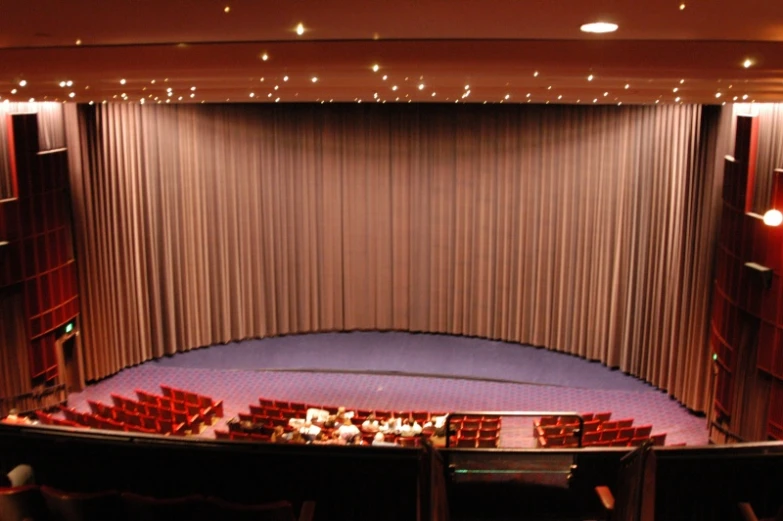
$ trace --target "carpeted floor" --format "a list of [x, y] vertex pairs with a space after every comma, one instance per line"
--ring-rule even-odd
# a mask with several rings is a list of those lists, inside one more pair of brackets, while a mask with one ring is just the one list
[[[88, 399], [110, 402], [110, 392], [133, 397], [135, 388], [157, 392], [160, 383], [192, 390], [224, 400], [227, 416], [248, 410], [248, 405], [263, 397], [368, 409], [451, 411], [464, 410], [520, 411], [529, 410], [552, 410], [586, 412], [611, 411], [614, 418], [633, 417], [636, 425], [653, 424], [653, 433], [667, 432], [667, 443], [707, 444], [706, 420], [690, 413], [664, 393], [637, 379], [572, 356], [514, 344], [439, 335], [364, 332], [302, 335], [235, 343], [196, 350], [124, 370], [69, 397], [70, 405], [86, 412]], [[529, 421], [506, 418], [503, 424], [501, 446], [524, 447], [531, 443]], [[211, 428], [203, 435], [212, 436]]]

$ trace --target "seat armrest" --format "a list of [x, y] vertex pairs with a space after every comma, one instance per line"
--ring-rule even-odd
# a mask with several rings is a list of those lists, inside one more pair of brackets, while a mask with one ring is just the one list
[[305, 501], [302, 505], [298, 521], [312, 521], [313, 519], [315, 507], [315, 501]]
[[745, 502], [739, 502], [738, 507], [743, 521], [759, 521], [752, 507], [749, 503]]
[[595, 491], [599, 498], [604, 508], [608, 511], [613, 511], [615, 504], [615, 499], [610, 489], [606, 486], [595, 486]]

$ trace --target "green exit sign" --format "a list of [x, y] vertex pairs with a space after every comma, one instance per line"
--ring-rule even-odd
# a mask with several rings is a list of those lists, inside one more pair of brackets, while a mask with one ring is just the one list
[[74, 327], [74, 324], [72, 323], [68, 323], [65, 327], [65, 333], [69, 333], [73, 331]]
[[717, 353], [714, 353], [712, 356], [713, 361], [717, 361], [718, 360], [718, 356]]

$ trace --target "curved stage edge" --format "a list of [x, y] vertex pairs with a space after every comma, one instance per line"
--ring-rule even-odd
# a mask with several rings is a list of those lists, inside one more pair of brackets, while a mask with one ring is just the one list
[[[122, 371], [69, 396], [69, 405], [86, 412], [88, 399], [109, 402], [111, 392], [133, 397], [135, 389], [157, 392], [159, 383], [192, 390], [224, 400], [227, 419], [257, 403], [259, 397], [369, 409], [416, 410], [555, 410], [583, 412], [611, 411], [614, 419], [634, 418], [636, 425], [652, 424], [654, 433], [667, 433], [666, 444], [707, 445], [708, 439], [706, 419], [693, 414], [665, 393], [632, 376], [577, 357], [544, 349], [497, 341], [445, 335], [391, 332], [352, 332], [307, 334], [250, 340], [202, 348], [145, 363]], [[501, 437], [501, 447], [525, 448], [533, 445], [529, 420], [507, 418]], [[214, 428], [224, 428], [224, 420], [201, 434], [212, 438]]]

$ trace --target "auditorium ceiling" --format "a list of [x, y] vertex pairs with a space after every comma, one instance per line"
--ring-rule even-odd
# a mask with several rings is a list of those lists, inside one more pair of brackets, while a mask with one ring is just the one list
[[[121, 0], [26, 0], [0, 4], [0, 101], [42, 101], [164, 103], [238, 102], [376, 102], [629, 104], [680, 103], [783, 102], [783, 2], [779, 0], [310, 0]], [[616, 33], [591, 34], [580, 31], [581, 24], [600, 21], [618, 24]]]

